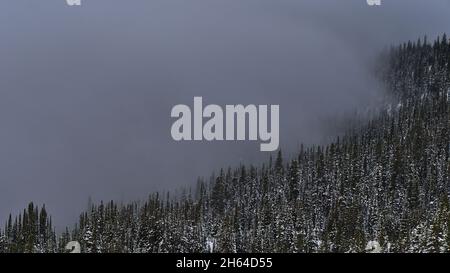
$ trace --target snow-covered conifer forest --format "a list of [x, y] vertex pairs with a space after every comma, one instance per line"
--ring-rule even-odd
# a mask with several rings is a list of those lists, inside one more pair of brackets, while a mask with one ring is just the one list
[[205, 252], [450, 252], [450, 209], [449, 205], [450, 181], [450, 43], [445, 35], [431, 43], [424, 39], [403, 44], [383, 54], [376, 73], [384, 83], [392, 98], [391, 104], [365, 124], [352, 129], [344, 136], [325, 146], [302, 147], [296, 158], [286, 159], [280, 154], [262, 166], [245, 165], [235, 169], [225, 168], [207, 181], [199, 180], [195, 188], [183, 190], [181, 194], [151, 194], [146, 202], [134, 202], [122, 205], [112, 202], [92, 205], [88, 211], [82, 212], [76, 224], [61, 234], [56, 233], [46, 207], [39, 208], [31, 203], [20, 215], [9, 216], [0, 232], [0, 252], [63, 252], [67, 242], [74, 240], [79, 241], [83, 252], [173, 252], [180, 253]]

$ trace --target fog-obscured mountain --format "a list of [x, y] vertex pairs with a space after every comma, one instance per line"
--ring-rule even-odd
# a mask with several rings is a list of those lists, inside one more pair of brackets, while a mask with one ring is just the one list
[[[76, 226], [59, 235], [55, 233], [45, 208], [39, 209], [32, 204], [20, 215], [9, 219], [0, 234], [0, 252], [50, 252], [63, 251], [64, 244], [71, 240], [80, 241], [83, 252], [362, 252], [366, 251], [401, 252], [448, 252], [450, 248], [450, 211], [448, 198], [450, 191], [450, 97], [450, 44], [445, 36], [431, 43], [423, 39], [416, 42], [408, 42], [385, 53], [380, 60], [379, 74], [395, 101], [364, 125], [349, 130], [347, 134], [328, 145], [303, 147], [295, 158], [287, 160], [280, 155], [261, 166], [246, 165], [235, 169], [225, 168], [208, 180], [199, 180], [197, 187], [183, 190], [177, 195], [151, 194], [147, 202], [123, 204], [112, 202], [93, 205], [81, 214]], [[175, 164], [172, 171], [178, 171]]]

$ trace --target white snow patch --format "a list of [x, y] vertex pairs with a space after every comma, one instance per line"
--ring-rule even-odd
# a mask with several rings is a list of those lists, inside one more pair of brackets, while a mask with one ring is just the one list
[[368, 253], [381, 253], [382, 251], [382, 249], [378, 241], [369, 241], [366, 246], [365, 251]]

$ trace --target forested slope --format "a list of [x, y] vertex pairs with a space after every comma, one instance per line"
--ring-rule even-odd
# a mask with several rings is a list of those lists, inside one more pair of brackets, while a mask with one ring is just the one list
[[40, 211], [31, 204], [23, 214], [8, 220], [0, 236], [0, 252], [52, 252], [63, 251], [63, 246], [70, 240], [78, 240], [84, 252], [359, 252], [370, 251], [372, 247], [385, 252], [450, 252], [450, 225], [449, 202], [450, 181], [449, 140], [450, 44], [445, 36], [432, 43], [422, 40], [407, 43], [392, 49], [383, 56], [378, 74], [395, 102], [366, 124], [352, 130], [329, 145], [301, 148], [296, 158], [283, 161], [281, 154], [263, 166], [242, 166], [236, 169], [225, 168], [208, 180], [199, 180], [195, 188], [186, 190], [176, 196], [152, 194], [146, 202], [121, 205], [112, 202], [97, 204], [82, 214], [75, 228], [68, 229], [63, 235], [56, 236], [50, 220], [44, 208]]

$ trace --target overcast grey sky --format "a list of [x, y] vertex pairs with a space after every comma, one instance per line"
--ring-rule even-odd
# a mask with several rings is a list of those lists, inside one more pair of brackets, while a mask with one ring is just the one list
[[209, 176], [211, 172], [223, 166], [260, 162], [267, 159], [270, 154], [259, 152], [259, 143], [200, 143], [174, 142], [170, 136], [170, 108], [176, 104], [192, 104], [194, 95], [202, 95], [205, 103], [230, 104], [280, 104], [281, 148], [291, 152], [296, 151], [298, 143], [320, 143], [328, 132], [319, 121], [365, 106], [378, 100], [382, 92], [368, 71], [368, 61], [386, 46], [427, 34], [431, 38], [444, 32], [450, 32], [450, 0], [384, 0], [382, 7], [369, 7], [364, 0], [82, 0], [82, 7], [67, 7], [64, 0], [2, 0], [0, 11], [0, 221], [4, 221], [9, 212], [17, 213], [33, 200], [39, 204], [46, 203], [58, 226], [74, 223], [80, 211], [86, 207], [88, 198], [123, 201], [145, 198], [149, 192], [194, 184], [197, 176]]

